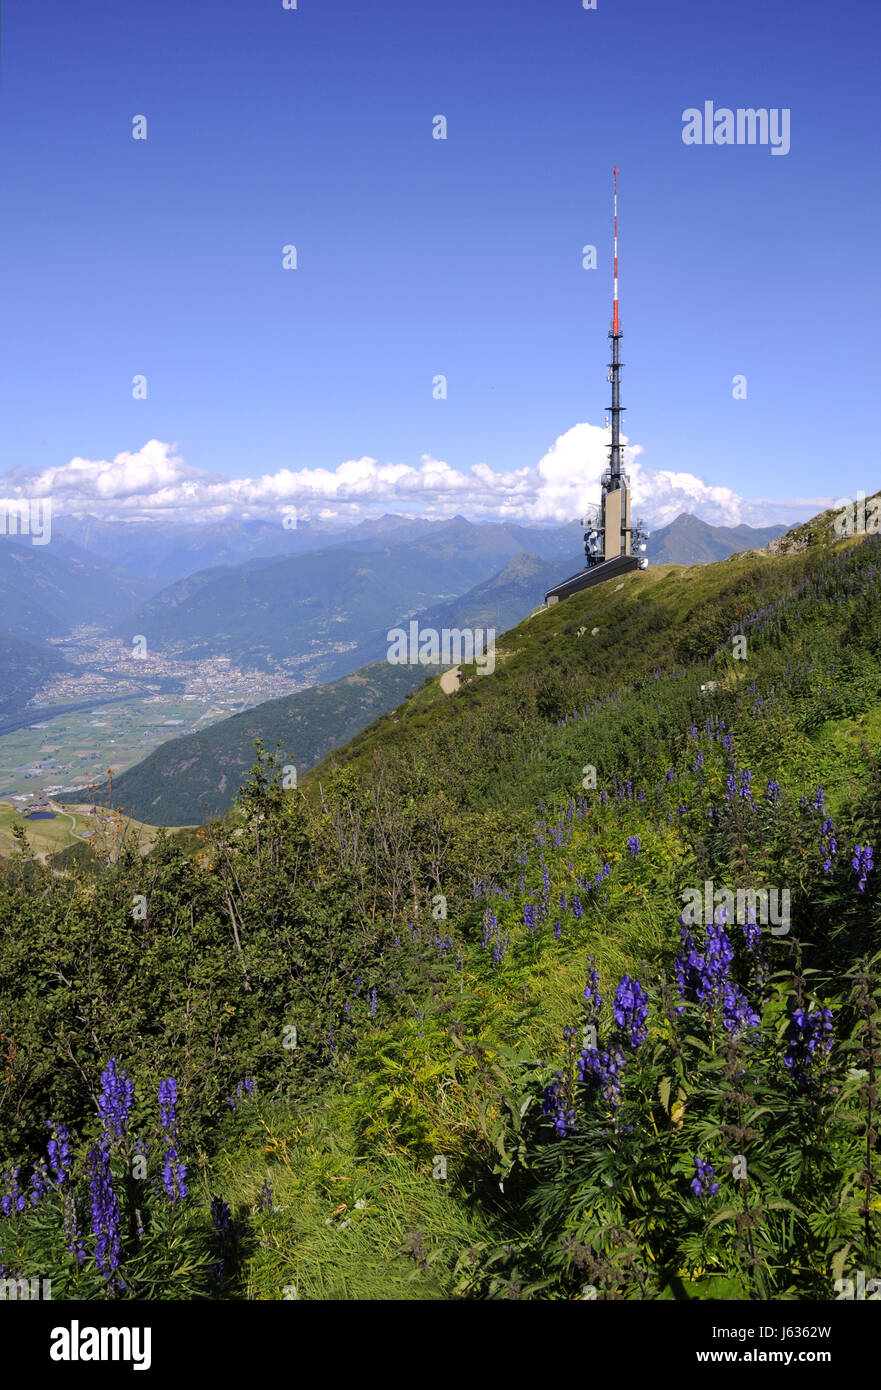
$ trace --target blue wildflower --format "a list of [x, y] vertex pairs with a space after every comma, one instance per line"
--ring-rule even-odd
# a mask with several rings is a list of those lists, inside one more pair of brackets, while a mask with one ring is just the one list
[[832, 1048], [832, 1013], [828, 1007], [812, 1012], [807, 1012], [799, 1006], [791, 1014], [788, 1043], [783, 1059], [784, 1066], [791, 1072], [793, 1079], [800, 1088], [807, 1088], [814, 1073], [821, 1068]]
[[113, 1187], [108, 1148], [103, 1143], [91, 1149], [89, 1153], [91, 1229], [95, 1237], [95, 1262], [99, 1271], [107, 1281], [123, 1287], [122, 1281], [116, 1274], [119, 1267], [121, 1247], [120, 1232], [120, 1210]]
[[586, 1004], [586, 1011], [589, 1022], [597, 1022], [602, 1008], [602, 1000], [599, 992], [598, 973], [594, 967], [588, 976], [584, 992], [584, 997]]
[[[760, 1020], [746, 997], [730, 978], [730, 968], [734, 955], [733, 947], [720, 922], [714, 922], [707, 925], [703, 952], [698, 950], [691, 932], [686, 924], [680, 927], [683, 949], [676, 958], [674, 965], [680, 999], [702, 1003], [711, 1014], [721, 1005], [721, 1018], [724, 1028], [736, 1038], [758, 1026]], [[684, 1003], [676, 1005], [678, 1014], [684, 1011]], [[719, 915], [724, 918], [724, 908]]]
[[719, 1191], [719, 1183], [714, 1181], [714, 1166], [696, 1156], [694, 1162], [696, 1170], [696, 1176], [691, 1182], [691, 1187], [696, 1197], [713, 1196]]
[[626, 1056], [620, 1048], [614, 1047], [608, 1050], [585, 1049], [581, 1052], [578, 1062], [578, 1070], [580, 1079], [585, 1082], [591, 1081], [603, 1099], [616, 1108], [621, 1102], [623, 1075], [626, 1065]]
[[865, 891], [868, 875], [873, 869], [873, 847], [869, 845], [861, 846], [857, 845], [854, 850], [852, 865], [858, 880], [858, 889], [861, 893]]
[[[253, 1094], [255, 1090], [255, 1084], [252, 1078], [245, 1078], [237, 1084], [235, 1095], [227, 1098], [227, 1102], [233, 1111], [237, 1110], [237, 1101], [241, 1101], [245, 1096]], [[345, 1011], [348, 1018], [350, 1011], [350, 1007], [347, 1001], [345, 1007]]]
[[40, 1158], [35, 1164], [32, 1172], [29, 1197], [30, 1205], [36, 1206], [48, 1190], [49, 1184], [49, 1173], [44, 1159]]
[[559, 1137], [564, 1137], [575, 1129], [575, 1109], [571, 1102], [571, 1089], [566, 1084], [563, 1074], [558, 1072], [555, 1080], [545, 1089], [542, 1114], [553, 1118], [555, 1130]]
[[106, 1139], [112, 1144], [119, 1144], [124, 1137], [134, 1094], [134, 1082], [121, 1070], [117, 1071], [116, 1058], [111, 1058], [101, 1076], [101, 1089], [98, 1099], [98, 1110], [102, 1120]]
[[636, 1049], [645, 1041], [647, 1030], [645, 1023], [648, 1013], [648, 999], [640, 984], [625, 974], [620, 981], [615, 997], [613, 1009], [615, 1022], [618, 1027], [626, 1036], [631, 1048]]
[[179, 1160], [177, 1149], [177, 1088], [175, 1079], [171, 1076], [159, 1084], [159, 1103], [160, 1121], [165, 1134], [166, 1148], [162, 1173], [163, 1187], [172, 1205], [186, 1197], [188, 1190], [185, 1183], [186, 1167]]
[[176, 1143], [172, 1143], [166, 1151], [162, 1173], [163, 1186], [169, 1200], [173, 1204], [187, 1196], [188, 1190], [185, 1183], [186, 1167], [179, 1160]]
[[170, 1077], [160, 1083], [158, 1092], [160, 1123], [164, 1129], [171, 1130], [176, 1126], [177, 1120], [176, 1112], [177, 1096], [177, 1088], [175, 1079]]
[[69, 1159], [69, 1136], [67, 1128], [63, 1124], [46, 1121], [46, 1125], [51, 1131], [51, 1137], [47, 1144], [47, 1154], [56, 1182], [59, 1186], [64, 1183], [69, 1175], [68, 1165]]

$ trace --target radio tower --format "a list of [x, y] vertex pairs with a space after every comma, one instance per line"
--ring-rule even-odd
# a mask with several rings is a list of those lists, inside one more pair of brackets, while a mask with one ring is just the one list
[[646, 568], [647, 561], [639, 557], [645, 549], [646, 532], [641, 522], [631, 525], [630, 480], [621, 467], [620, 417], [624, 408], [620, 403], [620, 362], [619, 346], [622, 335], [619, 317], [618, 281], [618, 229], [617, 184], [618, 168], [613, 168], [613, 308], [610, 334], [612, 349], [607, 377], [612, 389], [612, 401], [609, 408], [611, 431], [608, 465], [601, 478], [601, 499], [592, 517], [585, 520], [585, 544], [586, 568], [546, 594], [546, 602], [555, 602], [594, 584], [636, 568]]
[[613, 170], [613, 312], [612, 327], [609, 336], [612, 341], [612, 362], [610, 366], [610, 378], [612, 386], [611, 420], [610, 475], [614, 486], [618, 486], [621, 475], [620, 460], [620, 414], [623, 408], [620, 404], [620, 377], [619, 342], [622, 335], [620, 330], [618, 292], [618, 226], [617, 203], [617, 180], [618, 170], [616, 165]]
[[[609, 336], [612, 346], [612, 357], [607, 376], [612, 388], [612, 401], [610, 407], [611, 438], [608, 466], [601, 479], [602, 497], [596, 522], [585, 532], [585, 551], [588, 568], [618, 557], [637, 556], [644, 547], [642, 526], [631, 527], [629, 478], [621, 471], [620, 416], [625, 407], [620, 404], [620, 340], [623, 335], [620, 327], [618, 289], [618, 229], [617, 184], [618, 168], [613, 168], [613, 307], [612, 324]], [[645, 561], [640, 561], [640, 567], [645, 567]]]

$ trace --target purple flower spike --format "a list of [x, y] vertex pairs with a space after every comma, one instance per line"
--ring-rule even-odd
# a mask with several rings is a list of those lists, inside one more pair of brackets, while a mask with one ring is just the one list
[[614, 1001], [614, 1016], [616, 1025], [625, 1034], [630, 1047], [635, 1050], [645, 1041], [647, 1030], [645, 1023], [648, 1013], [648, 999], [639, 982], [624, 974], [619, 984]]
[[91, 1149], [89, 1154], [91, 1227], [95, 1238], [95, 1262], [98, 1269], [107, 1281], [123, 1286], [116, 1273], [119, 1266], [121, 1246], [120, 1235], [120, 1210], [113, 1187], [109, 1152], [103, 1144]]
[[697, 1174], [690, 1184], [695, 1195], [700, 1198], [704, 1196], [714, 1196], [719, 1190], [719, 1184], [714, 1181], [714, 1166], [696, 1156], [694, 1162]]
[[868, 845], [864, 846], [857, 845], [854, 850], [852, 865], [858, 880], [858, 889], [861, 893], [865, 891], [868, 875], [873, 869], [873, 847]]
[[118, 1145], [124, 1137], [134, 1094], [134, 1082], [121, 1070], [117, 1071], [116, 1058], [111, 1058], [101, 1077], [101, 1090], [98, 1100], [98, 1110], [103, 1122], [105, 1135], [107, 1140]]

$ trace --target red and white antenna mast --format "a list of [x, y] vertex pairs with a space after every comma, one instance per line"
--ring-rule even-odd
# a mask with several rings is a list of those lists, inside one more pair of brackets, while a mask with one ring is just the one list
[[617, 179], [618, 169], [614, 166], [613, 173], [613, 246], [614, 260], [613, 283], [613, 323], [612, 330], [613, 334], [618, 335], [620, 331], [619, 326], [618, 289], [618, 230], [617, 207]]
[[609, 409], [611, 417], [611, 438], [609, 460], [609, 484], [612, 489], [618, 489], [621, 485], [621, 473], [622, 451], [620, 441], [620, 417], [624, 408], [620, 403], [620, 371], [619, 342], [622, 335], [619, 320], [618, 285], [618, 260], [617, 165], [613, 170], [613, 312], [612, 328], [609, 335], [612, 345], [612, 361], [609, 365], [609, 378], [612, 388], [612, 401]]
[[630, 480], [622, 470], [621, 416], [624, 411], [620, 398], [620, 341], [623, 336], [620, 329], [618, 287], [618, 228], [617, 185], [618, 167], [613, 168], [613, 318], [608, 337], [611, 341], [611, 359], [607, 379], [610, 383], [612, 397], [607, 424], [611, 425], [608, 466], [601, 475], [601, 497], [597, 516], [588, 518], [584, 537], [586, 566], [583, 571], [547, 593], [546, 602], [552, 602], [600, 582], [638, 568], [645, 569], [649, 561], [641, 557], [646, 549], [647, 532], [641, 521], [631, 522]]

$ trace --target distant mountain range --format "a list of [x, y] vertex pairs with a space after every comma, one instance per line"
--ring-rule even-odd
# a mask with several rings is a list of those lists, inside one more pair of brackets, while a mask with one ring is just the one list
[[[148, 521], [108, 522], [93, 518], [61, 518], [55, 529], [74, 542], [111, 563], [119, 563], [145, 577], [155, 580], [153, 590], [203, 570], [239, 565], [251, 559], [277, 559], [341, 547], [363, 550], [435, 535], [465, 518], [438, 520], [387, 514], [348, 527], [303, 520], [289, 530], [279, 521], [227, 521], [186, 525]], [[562, 528], [502, 527], [484, 526], [472, 528], [483, 532], [486, 545], [497, 544], [502, 529], [515, 542], [511, 554], [526, 549], [552, 558], [567, 546], [565, 536], [581, 538], [577, 523]]]
[[647, 543], [646, 556], [652, 564], [669, 563], [687, 565], [712, 562], [746, 550], [763, 548], [769, 541], [784, 534], [788, 528], [782, 525], [760, 528], [755, 528], [742, 524], [735, 527], [713, 526], [688, 513], [682, 513], [672, 522], [651, 534]]
[[48, 544], [36, 545], [27, 538], [0, 535], [0, 628], [15, 635], [40, 640], [49, 637], [66, 635], [75, 627], [88, 624], [109, 627], [153, 593], [157, 585], [123, 567], [85, 550], [61, 536], [53, 535]]
[[[306, 554], [248, 560], [242, 564], [200, 571], [160, 591], [116, 628], [117, 635], [129, 642], [134, 632], [145, 635], [150, 649], [186, 659], [225, 656], [244, 669], [287, 670], [299, 679], [332, 681], [385, 654], [387, 631], [416, 615], [449, 603], [490, 579], [524, 551], [556, 570], [571, 566], [579, 548], [580, 529], [576, 526], [546, 530], [509, 525], [476, 526], [459, 517], [410, 540], [375, 535], [357, 546], [340, 545]], [[506, 576], [502, 583], [505, 588], [515, 576]]]
[[[194, 524], [173, 524], [149, 521], [107, 522], [94, 518], [79, 520], [61, 518], [55, 528], [79, 545], [113, 562], [121, 562], [141, 575], [155, 580], [154, 590], [198, 571], [224, 565], [236, 565], [253, 558], [266, 558], [289, 554], [303, 554], [342, 541], [350, 532], [329, 532], [303, 522], [287, 530], [281, 522], [249, 521], [245, 522], [229, 521]], [[368, 535], [374, 535], [374, 529], [368, 526]], [[399, 518], [403, 526], [408, 519]]]

